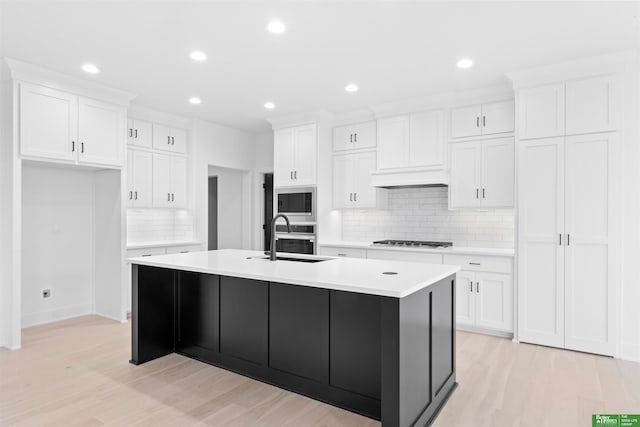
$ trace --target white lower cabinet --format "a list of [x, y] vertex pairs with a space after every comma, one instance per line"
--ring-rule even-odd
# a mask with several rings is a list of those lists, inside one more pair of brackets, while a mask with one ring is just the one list
[[444, 255], [444, 264], [458, 265], [463, 269], [457, 274], [456, 291], [456, 325], [462, 329], [478, 329], [482, 331], [491, 331], [513, 333], [513, 289], [512, 260], [508, 257], [499, 257], [456, 255]]
[[399, 261], [420, 262], [432, 264], [442, 264], [442, 255], [433, 253], [423, 253], [399, 251], [387, 250], [376, 250], [367, 250], [367, 258], [369, 259], [390, 260]]
[[320, 255], [329, 256], [339, 257], [358, 258], [367, 258], [367, 251], [364, 249], [355, 248], [335, 247], [322, 246], [320, 249]]

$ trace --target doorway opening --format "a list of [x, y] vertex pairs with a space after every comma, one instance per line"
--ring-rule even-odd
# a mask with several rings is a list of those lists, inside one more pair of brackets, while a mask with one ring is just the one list
[[218, 176], [210, 176], [208, 179], [208, 250], [218, 250]]
[[264, 251], [270, 251], [271, 223], [273, 216], [273, 173], [266, 173], [264, 176], [263, 188], [264, 212], [263, 216], [264, 220], [262, 228], [264, 232]]

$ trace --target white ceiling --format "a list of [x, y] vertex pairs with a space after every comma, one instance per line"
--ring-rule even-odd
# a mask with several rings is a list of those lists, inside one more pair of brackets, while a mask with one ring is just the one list
[[[320, 109], [342, 112], [387, 102], [438, 93], [507, 83], [503, 73], [534, 66], [640, 46], [639, 23], [640, 2], [472, 2], [366, 1], [87, 1], [19, 1], [4, 1], [0, 6], [0, 54], [99, 82], [139, 94], [134, 103], [190, 117], [196, 117], [255, 132], [269, 130], [265, 117]], [[266, 23], [275, 18], [283, 20], [289, 30], [280, 36], [265, 32]], [[458, 70], [454, 65], [461, 56], [471, 56], [477, 65], [470, 70]], [[197, 48], [207, 52], [208, 60], [200, 65], [187, 58], [190, 51]], [[84, 62], [94, 62], [102, 73], [90, 77], [79, 70]], [[358, 83], [361, 91], [349, 95], [343, 88], [348, 81]], [[265, 101], [274, 101], [278, 109], [268, 112], [262, 107]], [[203, 99], [197, 107], [186, 102], [193, 95]]]

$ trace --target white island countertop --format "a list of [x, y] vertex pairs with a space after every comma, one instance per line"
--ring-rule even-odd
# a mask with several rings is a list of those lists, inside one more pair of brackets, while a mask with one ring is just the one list
[[[145, 265], [172, 269], [275, 282], [321, 288], [400, 298], [407, 296], [459, 271], [460, 266], [381, 260], [325, 257], [283, 253], [278, 253], [279, 256], [295, 258], [315, 258], [327, 260], [314, 263], [279, 260], [272, 263], [263, 252], [246, 250], [224, 249], [225, 250], [207, 251], [133, 258], [126, 260], [132, 264]], [[390, 271], [397, 274], [383, 274]]]

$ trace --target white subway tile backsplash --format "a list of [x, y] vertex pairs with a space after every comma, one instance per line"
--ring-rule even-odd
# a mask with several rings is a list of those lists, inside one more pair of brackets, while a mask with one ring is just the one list
[[459, 210], [453, 211], [448, 210], [448, 189], [444, 187], [430, 187], [426, 188], [389, 189], [387, 210], [344, 211], [342, 217], [342, 238], [346, 241], [355, 241], [370, 242], [374, 240], [390, 239], [432, 240], [452, 241], [455, 246], [463, 246], [507, 248], [514, 248], [514, 214], [512, 209]]
[[191, 212], [184, 210], [139, 209], [127, 209], [127, 244], [133, 244], [163, 241], [182, 241], [193, 240], [194, 236], [194, 218]]

